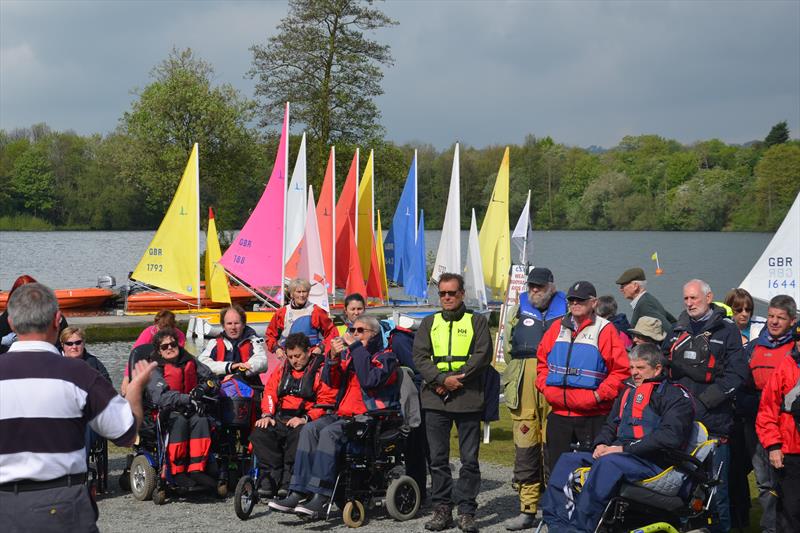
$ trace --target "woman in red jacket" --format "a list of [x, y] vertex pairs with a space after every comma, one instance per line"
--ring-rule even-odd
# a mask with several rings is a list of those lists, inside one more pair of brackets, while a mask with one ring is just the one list
[[288, 304], [278, 309], [267, 327], [265, 335], [267, 349], [276, 354], [279, 360], [285, 359], [286, 355], [284, 345], [288, 336], [294, 333], [303, 333], [309, 338], [312, 354], [323, 354], [331, 341], [339, 332], [325, 310], [309, 301], [311, 283], [307, 280], [298, 278], [291, 281], [288, 286], [290, 300]]
[[758, 414], [756, 420], [756, 431], [763, 448], [768, 451], [770, 463], [776, 472], [778, 480], [777, 531], [782, 532], [796, 531], [800, 522], [800, 337], [800, 325], [794, 325], [793, 338], [795, 345], [789, 357], [785, 357], [770, 377], [763, 389]]

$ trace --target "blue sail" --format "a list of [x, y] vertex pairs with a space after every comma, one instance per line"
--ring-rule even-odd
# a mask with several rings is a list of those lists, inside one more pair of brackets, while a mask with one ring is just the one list
[[415, 245], [413, 249], [413, 257], [411, 263], [411, 267], [406, 273], [406, 278], [405, 291], [408, 295], [420, 298], [427, 298], [427, 281], [428, 283], [426, 253], [424, 231], [424, 211], [420, 211], [419, 222], [419, 226], [417, 232]]
[[[392, 220], [384, 245], [384, 252], [386, 263], [387, 274], [397, 285], [404, 285], [404, 280], [412, 266], [416, 231], [415, 218], [417, 199], [416, 167], [417, 163], [415, 151], [403, 190]], [[410, 241], [412, 247], [407, 247]], [[409, 234], [413, 237], [408, 239]]]

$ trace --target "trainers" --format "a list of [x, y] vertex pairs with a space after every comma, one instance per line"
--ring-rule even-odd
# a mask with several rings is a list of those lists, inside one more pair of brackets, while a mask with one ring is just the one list
[[286, 497], [289, 493], [289, 492], [288, 488], [282, 487], [277, 490], [277, 494], [276, 495], [278, 499], [281, 499]]
[[426, 530], [433, 531], [440, 531], [451, 528], [454, 524], [452, 515], [452, 511], [450, 507], [443, 505], [439, 505], [434, 511], [432, 518], [424, 526]]
[[285, 498], [281, 499], [273, 500], [268, 503], [269, 508], [282, 512], [293, 512], [298, 505], [308, 499], [307, 495], [297, 492], [290, 492]]
[[473, 514], [460, 514], [458, 518], [458, 526], [460, 530], [466, 533], [478, 533], [479, 529]]
[[538, 526], [538, 521], [535, 514], [525, 513], [520, 513], [519, 515], [506, 522], [505, 529], [509, 531], [519, 531], [527, 529], [532, 529]]
[[326, 496], [316, 493], [310, 500], [295, 507], [294, 512], [305, 515], [313, 519], [321, 518], [325, 513], [330, 500]]

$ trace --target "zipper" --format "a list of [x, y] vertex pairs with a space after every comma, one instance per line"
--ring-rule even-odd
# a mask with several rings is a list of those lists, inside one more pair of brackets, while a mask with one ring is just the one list
[[[448, 357], [452, 358], [452, 335], [453, 321], [449, 321], [448, 347], [447, 351]], [[448, 361], [449, 368], [451, 372], [453, 371], [452, 366], [452, 359], [449, 360], [451, 361]]]

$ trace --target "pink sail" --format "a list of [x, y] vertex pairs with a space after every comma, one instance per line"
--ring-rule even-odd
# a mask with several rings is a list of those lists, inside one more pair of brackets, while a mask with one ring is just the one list
[[289, 103], [287, 102], [281, 135], [274, 165], [269, 181], [258, 203], [235, 240], [226, 251], [220, 262], [228, 272], [279, 303], [282, 302], [283, 252], [285, 195], [288, 164], [288, 141]]

